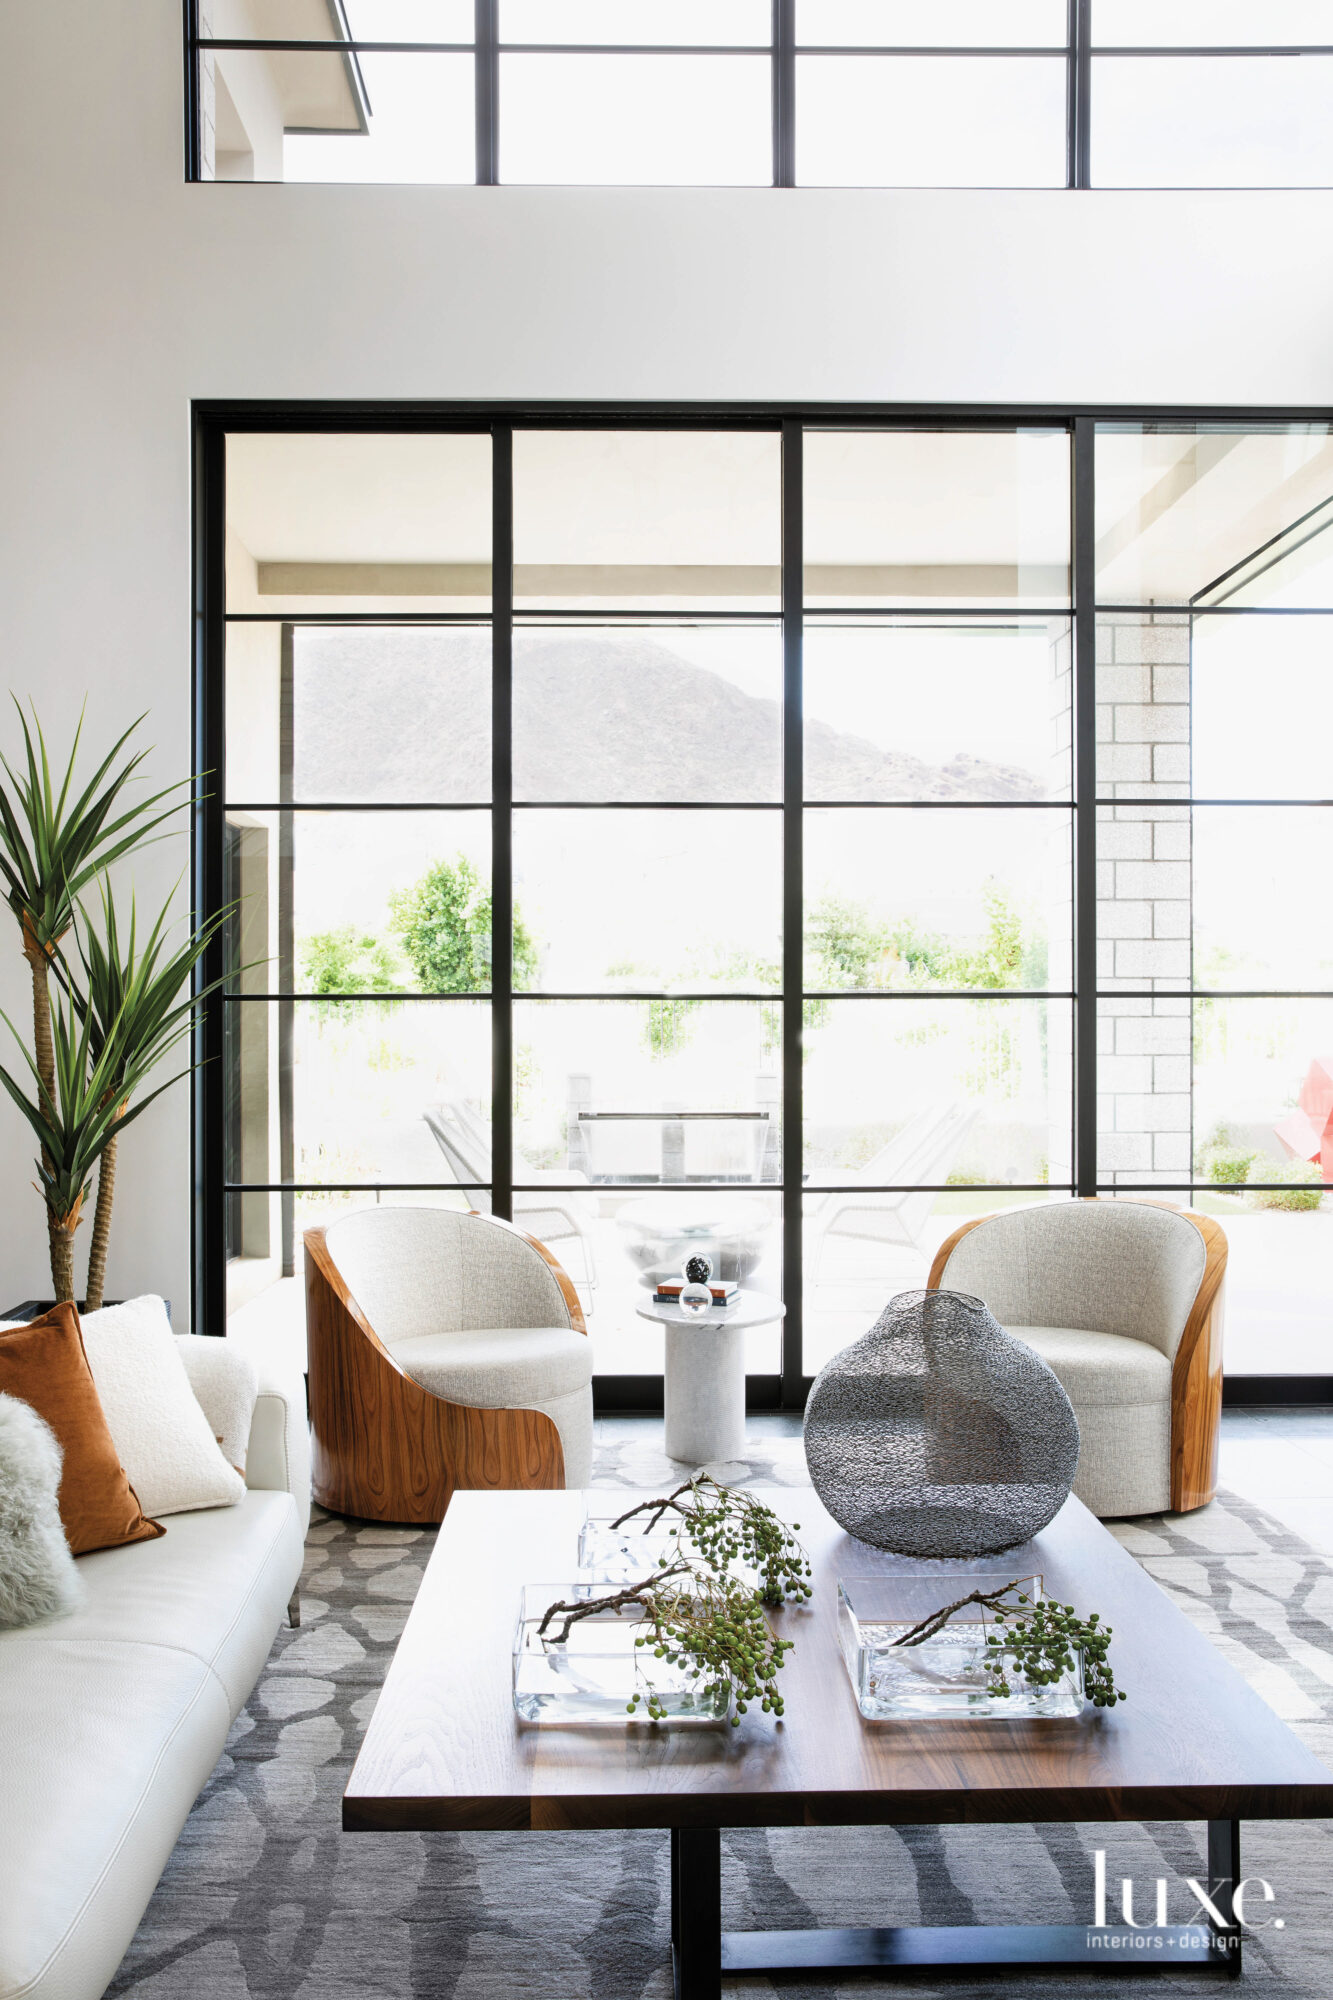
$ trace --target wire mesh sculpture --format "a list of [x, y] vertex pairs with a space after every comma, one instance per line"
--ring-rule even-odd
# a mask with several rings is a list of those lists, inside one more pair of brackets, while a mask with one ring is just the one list
[[1046, 1361], [1000, 1326], [983, 1302], [959, 1291], [910, 1291], [893, 1298], [871, 1331], [833, 1358], [816, 1377], [805, 1411], [804, 1444], [812, 1484], [828, 1511], [848, 1533], [880, 1549], [923, 1558], [971, 1557], [1005, 1551], [1026, 1541], [1052, 1520], [1070, 1492], [1078, 1461], [1080, 1433], [1070, 1400]]

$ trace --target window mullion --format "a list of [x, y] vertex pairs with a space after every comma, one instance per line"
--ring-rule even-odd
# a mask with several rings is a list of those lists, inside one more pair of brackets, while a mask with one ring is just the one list
[[497, 424], [493, 431], [492, 505], [492, 919], [491, 948], [492, 1038], [492, 1213], [508, 1220], [512, 1217], [513, 1160], [512, 791], [513, 521], [513, 425]]
[[804, 966], [803, 867], [804, 760], [803, 739], [803, 430], [799, 421], [787, 419], [782, 430], [783, 799], [783, 991], [782, 1083], [783, 1293], [787, 1308], [782, 1330], [782, 1404], [799, 1409], [804, 1402], [803, 1322], [803, 1109], [802, 1042]]

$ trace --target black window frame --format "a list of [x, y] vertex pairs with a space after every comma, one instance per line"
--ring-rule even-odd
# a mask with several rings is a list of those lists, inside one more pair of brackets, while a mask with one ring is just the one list
[[[194, 404], [193, 739], [196, 769], [210, 774], [193, 826], [194, 907], [207, 913], [225, 903], [226, 436], [236, 432], [489, 433], [495, 441], [493, 499], [492, 865], [493, 1211], [508, 1215], [513, 1187], [511, 1100], [513, 1005], [508, 925], [512, 893], [512, 441], [515, 428], [766, 430], [782, 439], [783, 859], [783, 1289], [787, 1302], [780, 1374], [750, 1376], [748, 1401], [753, 1409], [799, 1410], [813, 1380], [802, 1368], [802, 1085], [800, 1048], [803, 1005], [803, 828], [806, 809], [802, 728], [803, 621], [802, 448], [806, 428], [1064, 429], [1071, 439], [1071, 605], [1073, 656], [1073, 1194], [1092, 1197], [1100, 1191], [1097, 1167], [1097, 839], [1099, 796], [1096, 764], [1097, 614], [1134, 607], [1098, 606], [1095, 591], [1095, 445], [1097, 424], [1278, 426], [1333, 423], [1333, 408], [864, 404], [852, 405], [318, 403], [205, 401]], [[192, 1099], [194, 1325], [218, 1334], [225, 1327], [227, 1203], [236, 1197], [225, 1176], [226, 1106], [222, 995], [214, 992], [201, 1008]], [[1223, 1396], [1228, 1405], [1333, 1401], [1333, 1374], [1227, 1375]], [[594, 1385], [599, 1409], [661, 1408], [660, 1376], [600, 1376]], [[1186, 1200], [1199, 1179], [1193, 1162], [1178, 1186], [1155, 1183], [1138, 1192]], [[200, 987], [221, 977], [225, 944], [218, 938], [195, 975]]]
[[379, 42], [354, 38], [304, 42], [267, 39], [202, 38], [198, 26], [198, 0], [183, 0], [185, 88], [185, 179], [202, 182], [199, 53], [210, 48], [323, 52], [340, 49], [354, 66], [360, 52], [467, 52], [475, 62], [475, 177], [472, 185], [499, 185], [500, 55], [506, 51], [648, 55], [655, 53], [711, 55], [768, 54], [772, 69], [772, 187], [799, 186], [796, 176], [796, 59], [856, 55], [872, 60], [883, 58], [1008, 58], [1062, 55], [1066, 68], [1066, 190], [1115, 187], [1092, 179], [1092, 132], [1094, 112], [1094, 62], [1146, 57], [1166, 63], [1208, 57], [1247, 59], [1333, 55], [1333, 44], [1138, 46], [1093, 43], [1093, 0], [1068, 0], [1065, 43], [1041, 47], [885, 45], [864, 48], [797, 44], [795, 0], [773, 0], [770, 39], [765, 44], [737, 45], [549, 44], [501, 43], [498, 30], [499, 0], [474, 0], [474, 39], [457, 43]]

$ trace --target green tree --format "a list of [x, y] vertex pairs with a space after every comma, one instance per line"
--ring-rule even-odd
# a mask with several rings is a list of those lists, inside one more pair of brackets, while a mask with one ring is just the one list
[[299, 953], [303, 975], [314, 994], [388, 993], [401, 989], [402, 982], [392, 946], [385, 941], [359, 931], [351, 924], [306, 936], [301, 942]]
[[[398, 936], [422, 991], [443, 993], [471, 993], [487, 991], [491, 982], [492, 899], [490, 890], [468, 857], [458, 853], [452, 860], [435, 861], [415, 885], [390, 897], [390, 929]], [[513, 980], [516, 988], [527, 988], [536, 972], [537, 949], [515, 903], [513, 915]]]

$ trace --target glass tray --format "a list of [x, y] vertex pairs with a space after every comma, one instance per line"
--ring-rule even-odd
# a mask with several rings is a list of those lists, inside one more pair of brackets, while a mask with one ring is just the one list
[[606, 1595], [606, 1578], [584, 1578], [524, 1586], [513, 1646], [513, 1703], [519, 1720], [531, 1724], [631, 1724], [648, 1722], [645, 1699], [630, 1715], [627, 1705], [634, 1694], [645, 1697], [650, 1688], [672, 1723], [722, 1723], [730, 1716], [730, 1692], [709, 1690], [682, 1668], [673, 1667], [633, 1642], [644, 1626], [639, 1607], [595, 1614], [575, 1622], [566, 1640], [554, 1638], [564, 1620], [554, 1619], [543, 1636], [537, 1631], [550, 1604]]
[[[994, 1590], [1009, 1579], [993, 1572], [980, 1575], [885, 1576], [839, 1579], [839, 1635], [843, 1656], [862, 1716], [876, 1722], [957, 1718], [990, 1719], [1044, 1719], [1076, 1717], [1084, 1710], [1081, 1657], [1056, 1683], [1034, 1686], [1010, 1669], [1011, 1695], [1001, 1698], [988, 1690], [985, 1672], [986, 1634], [997, 1628], [992, 1611], [970, 1605], [933, 1636], [911, 1647], [894, 1643], [934, 1612], [977, 1589]], [[1044, 1594], [1041, 1576], [1017, 1578], [1019, 1589], [1035, 1601]]]

